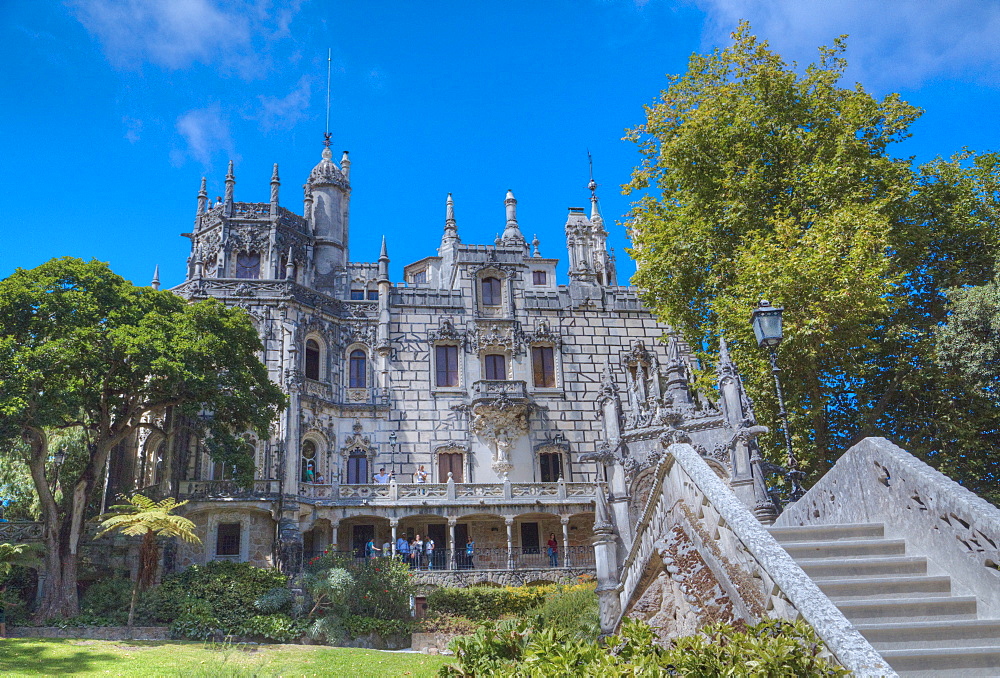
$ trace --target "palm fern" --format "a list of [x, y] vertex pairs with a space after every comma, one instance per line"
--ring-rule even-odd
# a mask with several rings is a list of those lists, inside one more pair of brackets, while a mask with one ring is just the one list
[[7, 577], [15, 566], [34, 567], [38, 565], [40, 547], [36, 544], [20, 543], [21, 544], [0, 543], [0, 581]]
[[172, 512], [188, 502], [179, 502], [170, 497], [156, 502], [140, 494], [136, 494], [127, 499], [128, 503], [111, 507], [109, 513], [104, 516], [101, 523], [102, 528], [96, 537], [100, 537], [112, 531], [116, 531], [128, 536], [142, 536], [143, 540], [139, 551], [139, 566], [133, 590], [128, 619], [128, 625], [130, 632], [133, 625], [134, 611], [139, 591], [146, 588], [151, 584], [156, 572], [159, 556], [157, 537], [175, 537], [190, 543], [201, 543], [200, 539], [195, 533], [195, 524], [188, 519]]

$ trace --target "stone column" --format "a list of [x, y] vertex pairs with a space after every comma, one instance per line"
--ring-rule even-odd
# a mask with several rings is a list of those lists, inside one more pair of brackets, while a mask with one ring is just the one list
[[330, 551], [336, 552], [339, 548], [339, 521], [331, 520]]
[[610, 512], [603, 489], [598, 486], [595, 508], [594, 538], [593, 542], [598, 584], [596, 591], [599, 599], [599, 614], [602, 637], [614, 633], [621, 614], [621, 602], [619, 594], [618, 568], [614, 527], [610, 519]]
[[514, 517], [504, 517], [507, 536], [507, 550], [508, 554], [507, 563], [507, 570], [514, 570], [513, 532]]
[[562, 526], [563, 544], [563, 561], [562, 566], [568, 568], [570, 564], [569, 533], [569, 527], [570, 515], [563, 515], [559, 517]]
[[396, 549], [397, 533], [398, 523], [399, 523], [398, 519], [392, 518], [389, 521], [391, 532], [391, 553], [394, 558], [397, 553]]
[[[457, 565], [456, 552], [457, 548], [455, 538], [455, 533], [457, 522], [457, 517], [448, 517], [449, 538], [450, 550], [448, 569], [455, 570], [457, 569]], [[448, 482], [452, 482], [450, 476]]]

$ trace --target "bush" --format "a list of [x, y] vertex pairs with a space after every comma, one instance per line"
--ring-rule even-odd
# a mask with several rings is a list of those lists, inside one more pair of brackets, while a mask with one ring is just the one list
[[427, 598], [428, 610], [466, 617], [473, 620], [494, 619], [504, 616], [521, 614], [542, 604], [545, 600], [547, 594], [555, 590], [555, 586], [517, 587], [484, 587], [442, 588], [433, 591]]
[[262, 595], [253, 603], [256, 610], [264, 614], [271, 614], [290, 611], [293, 603], [293, 597], [291, 591], [285, 586], [273, 588]]
[[101, 618], [108, 620], [108, 624], [89, 623], [85, 625], [125, 625], [127, 621], [133, 586], [133, 581], [123, 578], [107, 578], [98, 580], [89, 586], [80, 598], [80, 617]]
[[160, 586], [150, 591], [144, 596], [138, 611], [145, 617], [162, 622], [174, 622], [196, 601], [203, 601], [208, 604], [209, 614], [225, 628], [237, 627], [256, 608], [256, 601], [275, 589], [287, 586], [287, 578], [277, 571], [255, 567], [247, 563], [235, 563], [223, 561], [213, 561], [204, 566], [194, 565], [179, 573], [167, 577]]
[[468, 635], [474, 633], [480, 625], [467, 617], [431, 611], [419, 621], [416, 630], [425, 633], [438, 633], [450, 635]]
[[597, 643], [575, 639], [553, 628], [535, 629], [525, 620], [509, 620], [485, 624], [473, 635], [455, 639], [450, 646], [456, 655], [458, 665], [447, 665], [441, 669], [440, 676], [501, 677], [587, 675], [663, 675], [798, 678], [802, 676], [846, 676], [850, 673], [821, 657], [823, 646], [811, 628], [801, 622], [790, 623], [774, 620], [743, 628], [726, 625], [709, 626], [699, 634], [675, 640], [669, 648], [656, 645], [653, 630], [643, 622], [625, 619], [621, 634], [607, 639], [607, 650]]
[[284, 643], [296, 640], [304, 634], [309, 625], [308, 620], [293, 620], [290, 616], [283, 614], [270, 614], [266, 615], [258, 615], [250, 617], [231, 631], [232, 635], [251, 640]]
[[552, 628], [573, 638], [591, 641], [596, 641], [600, 634], [599, 611], [598, 599], [595, 592], [596, 583], [562, 586], [548, 594], [542, 604], [527, 613], [535, 616], [534, 626], [538, 628]]
[[355, 638], [373, 633], [377, 633], [384, 638], [394, 635], [411, 633], [415, 626], [413, 620], [401, 619], [384, 619], [364, 616], [348, 615], [341, 620], [344, 629], [351, 638]]

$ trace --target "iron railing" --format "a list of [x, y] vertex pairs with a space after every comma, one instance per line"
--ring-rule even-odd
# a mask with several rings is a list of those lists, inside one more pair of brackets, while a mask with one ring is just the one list
[[[470, 556], [466, 548], [436, 548], [432, 553], [387, 555], [381, 550], [374, 552], [373, 558], [395, 557], [409, 564], [412, 569], [424, 571], [489, 570], [511, 570], [577, 568], [595, 568], [594, 550], [592, 546], [578, 546], [560, 547], [554, 557], [550, 556], [546, 547], [493, 547], [475, 548]], [[365, 558], [365, 549], [361, 547], [355, 549], [306, 553], [303, 558], [306, 563], [317, 557], [332, 553], [336, 556], [362, 562]]]

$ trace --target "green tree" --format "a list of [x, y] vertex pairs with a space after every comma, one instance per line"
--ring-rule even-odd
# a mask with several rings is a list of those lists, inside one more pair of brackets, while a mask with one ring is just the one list
[[14, 567], [25, 567], [32, 568], [37, 566], [39, 558], [37, 545], [24, 543], [18, 544], [0, 543], [0, 581], [3, 581], [12, 571]]
[[[235, 441], [249, 429], [263, 436], [286, 400], [278, 387], [270, 382], [258, 357], [262, 343], [245, 313], [213, 301], [189, 303], [171, 293], [132, 285], [99, 262], [65, 258], [52, 260], [32, 270], [19, 269], [0, 283], [0, 441], [8, 456], [20, 448], [12, 443], [20, 438], [40, 503], [46, 543], [46, 585], [38, 614], [41, 618], [74, 615], [77, 611], [77, 559], [85, 519], [93, 510], [90, 502], [102, 486], [103, 471], [113, 447], [126, 442], [148, 423], [150, 414], [169, 408], [203, 423], [201, 433], [219, 442], [212, 452], [237, 468], [244, 479], [252, 473], [253, 461]], [[53, 430], [78, 432], [81, 444], [72, 446], [58, 471], [50, 462]], [[214, 416], [198, 418], [198, 413], [207, 411]]]
[[[744, 22], [733, 35], [733, 45], [710, 54], [692, 56], [686, 74], [673, 77], [657, 102], [646, 108], [647, 122], [628, 133], [644, 156], [625, 192], [643, 193], [628, 216], [637, 272], [634, 279], [650, 307], [708, 357], [724, 333], [762, 418], [777, 434], [776, 404], [766, 358], [753, 339], [748, 316], [760, 298], [785, 306], [785, 340], [778, 350], [796, 445], [809, 470], [824, 471], [851, 442], [879, 431], [929, 459], [941, 447], [926, 431], [945, 405], [947, 385], [932, 367], [934, 327], [945, 318], [945, 289], [988, 279], [999, 240], [991, 219], [996, 217], [998, 158], [967, 153], [915, 169], [910, 161], [889, 156], [890, 145], [904, 139], [920, 111], [893, 94], [877, 100], [860, 85], [848, 89], [839, 85], [846, 67], [844, 38], [819, 51], [819, 60], [800, 73], [753, 36]], [[982, 417], [962, 421], [963, 436], [983, 427]]]
[[133, 587], [127, 624], [130, 636], [133, 625], [135, 608], [140, 590], [148, 588], [153, 581], [158, 566], [159, 552], [157, 537], [174, 537], [190, 543], [201, 543], [200, 539], [195, 533], [195, 523], [172, 512], [188, 502], [177, 502], [172, 496], [156, 502], [140, 494], [134, 494], [125, 505], [112, 506], [110, 514], [103, 518], [97, 538], [111, 531], [117, 531], [129, 536], [143, 536], [139, 554], [139, 566]]

